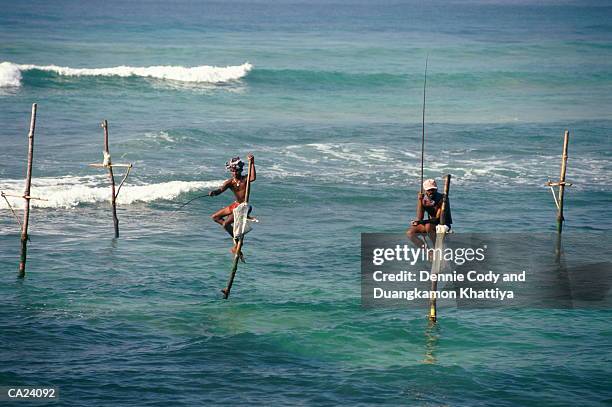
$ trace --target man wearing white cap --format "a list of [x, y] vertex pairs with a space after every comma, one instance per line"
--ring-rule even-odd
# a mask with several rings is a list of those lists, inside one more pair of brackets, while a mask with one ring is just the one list
[[[437, 185], [434, 179], [428, 179], [423, 182], [423, 189], [426, 193], [419, 192], [419, 207], [417, 211], [417, 219], [413, 220], [410, 227], [407, 232], [408, 236], [417, 247], [428, 246], [424, 236], [422, 241], [418, 234], [428, 234], [434, 246], [435, 245], [436, 235], [436, 225], [440, 224], [440, 219], [443, 199], [443, 195], [437, 191]], [[450, 228], [452, 223], [450, 205], [447, 198], [447, 204], [445, 214], [444, 224]], [[428, 219], [424, 221], [424, 215], [426, 211], [428, 215]]]

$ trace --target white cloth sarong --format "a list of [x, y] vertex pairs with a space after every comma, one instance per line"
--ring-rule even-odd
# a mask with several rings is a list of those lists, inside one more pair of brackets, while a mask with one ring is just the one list
[[234, 219], [233, 228], [234, 239], [238, 239], [253, 229], [250, 223], [257, 222], [257, 220], [248, 218], [249, 207], [251, 207], [246, 203], [241, 203], [235, 208], [233, 210]]

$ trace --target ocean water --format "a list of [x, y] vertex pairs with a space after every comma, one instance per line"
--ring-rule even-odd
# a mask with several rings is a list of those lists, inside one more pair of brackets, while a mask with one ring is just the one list
[[[589, 232], [589, 238], [604, 237], [611, 226], [612, 3], [595, 1], [225, 1], [0, 1], [0, 190], [18, 194], [23, 188], [30, 107], [38, 102], [32, 194], [48, 201], [33, 201], [26, 279], [17, 279], [20, 233], [5, 202], [0, 202], [0, 385], [52, 385], [60, 388], [60, 405], [367, 405], [476, 406], [605, 405], [611, 403], [611, 311], [580, 309], [516, 310], [444, 310], [436, 327], [429, 327], [422, 311], [397, 309], [363, 309], [360, 304], [360, 233], [404, 231], [413, 215], [419, 179], [423, 73], [428, 57], [425, 176], [438, 178], [451, 172], [454, 230], [470, 232], [554, 232], [556, 208], [544, 181], [558, 178], [563, 130], [571, 130], [565, 234]], [[223, 165], [231, 156], [254, 153], [258, 179], [253, 185], [252, 202], [260, 222], [245, 242], [246, 264], [240, 266], [229, 302], [220, 299], [231, 265], [230, 240], [209, 216], [233, 200], [229, 195], [199, 199], [177, 212], [180, 203], [201, 195], [228, 177]], [[113, 161], [135, 164], [119, 198], [120, 239], [113, 239], [107, 174], [87, 165], [102, 160], [102, 119], [108, 119]]]

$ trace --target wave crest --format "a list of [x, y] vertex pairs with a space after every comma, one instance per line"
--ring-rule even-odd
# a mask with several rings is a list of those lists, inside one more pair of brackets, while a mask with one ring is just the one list
[[0, 65], [0, 87], [19, 87], [21, 83], [21, 71], [17, 65], [9, 62], [2, 62]]
[[[32, 195], [38, 197], [46, 199], [46, 201], [36, 200], [31, 201], [32, 207], [47, 208], [69, 208], [84, 204], [91, 204], [109, 201], [110, 190], [107, 177], [103, 176], [93, 176], [83, 177], [66, 176], [54, 178], [37, 178], [32, 181]], [[201, 189], [218, 187], [223, 181], [173, 181], [158, 183], [138, 185], [131, 185], [127, 183], [122, 188], [117, 201], [119, 205], [127, 205], [140, 202], [146, 203], [161, 200], [172, 200], [182, 194]], [[16, 194], [22, 194], [24, 180], [4, 180], [0, 186], [5, 193]], [[12, 197], [7, 197], [13, 208], [23, 208], [23, 199]], [[0, 209], [8, 209], [5, 199], [0, 199]]]
[[44, 65], [16, 64], [9, 62], [1, 62], [0, 67], [0, 87], [21, 86], [21, 72], [31, 70], [36, 70], [54, 73], [61, 76], [69, 76], [73, 77], [90, 76], [142, 77], [193, 83], [221, 83], [233, 81], [243, 78], [252, 70], [253, 66], [247, 62], [241, 65], [221, 67], [204, 65], [194, 67], [172, 66], [157, 66], [141, 67], [121, 66], [105, 68], [75, 68], [52, 65]]

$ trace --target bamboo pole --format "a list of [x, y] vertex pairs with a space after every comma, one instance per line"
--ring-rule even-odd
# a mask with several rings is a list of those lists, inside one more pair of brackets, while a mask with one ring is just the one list
[[104, 162], [108, 168], [109, 176], [111, 184], [111, 201], [112, 213], [114, 228], [114, 234], [115, 238], [119, 238], [119, 223], [117, 215], [116, 204], [115, 179], [114, 180], [113, 168], [110, 155], [109, 147], [108, 124], [107, 120], [102, 121], [102, 126], [104, 130]]
[[[440, 271], [442, 264], [442, 256], [436, 256], [436, 253], [441, 252], [443, 248], [446, 231], [436, 231], [436, 238], [434, 256], [433, 258], [431, 275], [437, 275]], [[445, 225], [446, 219], [446, 211], [450, 185], [451, 175], [447, 173], [445, 180], [443, 199], [441, 207], [439, 225]], [[437, 300], [434, 294], [430, 299], [430, 308], [428, 317], [431, 323], [435, 323], [437, 320]], [[437, 280], [433, 280], [431, 283], [431, 290], [432, 294], [437, 292]]]
[[32, 104], [30, 127], [28, 137], [28, 157], [25, 188], [23, 197], [25, 201], [24, 212], [21, 233], [21, 246], [20, 261], [18, 275], [22, 279], [25, 275], [25, 270], [27, 255], [28, 227], [29, 223], [31, 179], [32, 175], [33, 156], [34, 138], [36, 120], [37, 104]]
[[[107, 168], [111, 184], [111, 205], [114, 228], [114, 237], [119, 238], [119, 223], [117, 215], [116, 202], [117, 198], [122, 187], [130, 173], [133, 166], [131, 163], [123, 164], [113, 164], [111, 158], [109, 146], [108, 124], [107, 120], [103, 120], [101, 126], [104, 130], [104, 138], [103, 163], [95, 163], [89, 164], [90, 167], [103, 168]], [[116, 185], [114, 175], [113, 167], [121, 167], [126, 168], [126, 172], [123, 177], [117, 188]]]
[[564, 198], [565, 182], [567, 166], [568, 154], [569, 132], [568, 130], [565, 130], [564, 137], [563, 149], [561, 166], [559, 184], [558, 210], [557, 223], [557, 230], [558, 234], [562, 233], [564, 218], [563, 214], [564, 206]]
[[[557, 226], [556, 249], [556, 259], [559, 263], [561, 254], [561, 237], [563, 228], [564, 216], [563, 212], [564, 210], [564, 196], [565, 188], [572, 185], [572, 183], [566, 182], [566, 176], [568, 155], [569, 135], [569, 131], [565, 129], [564, 136], [561, 165], [560, 176], [557, 182], [548, 181], [544, 184], [550, 188], [557, 210]], [[555, 187], [558, 187], [558, 194], [555, 190]]]
[[558, 196], [555, 200], [558, 209], [557, 216], [557, 232], [555, 250], [555, 260], [557, 264], [561, 265], [562, 260], [561, 256], [562, 250], [561, 248], [562, 244], [562, 233], [564, 218], [563, 212], [564, 206], [564, 192], [566, 185], [572, 185], [565, 182], [567, 166], [568, 153], [569, 135], [569, 131], [565, 129], [562, 155], [560, 175], [558, 186], [559, 189]]
[[21, 231], [22, 225], [22, 223], [12, 206], [10, 202], [7, 198], [7, 196], [11, 196], [10, 195], [3, 193], [5, 192], [0, 191], [0, 195], [5, 201], [9, 209], [12, 213], [15, 219], [19, 226], [19, 227]]
[[[230, 294], [233, 283], [237, 270], [241, 254], [241, 250], [243, 245], [244, 239], [244, 233], [239, 238], [239, 239], [234, 256], [232, 267], [227, 285], [222, 291], [224, 299], [228, 299]], [[253, 162], [252, 160], [249, 160], [249, 165], [247, 173], [247, 183], [244, 202], [248, 205], [250, 193], [250, 181]]]

